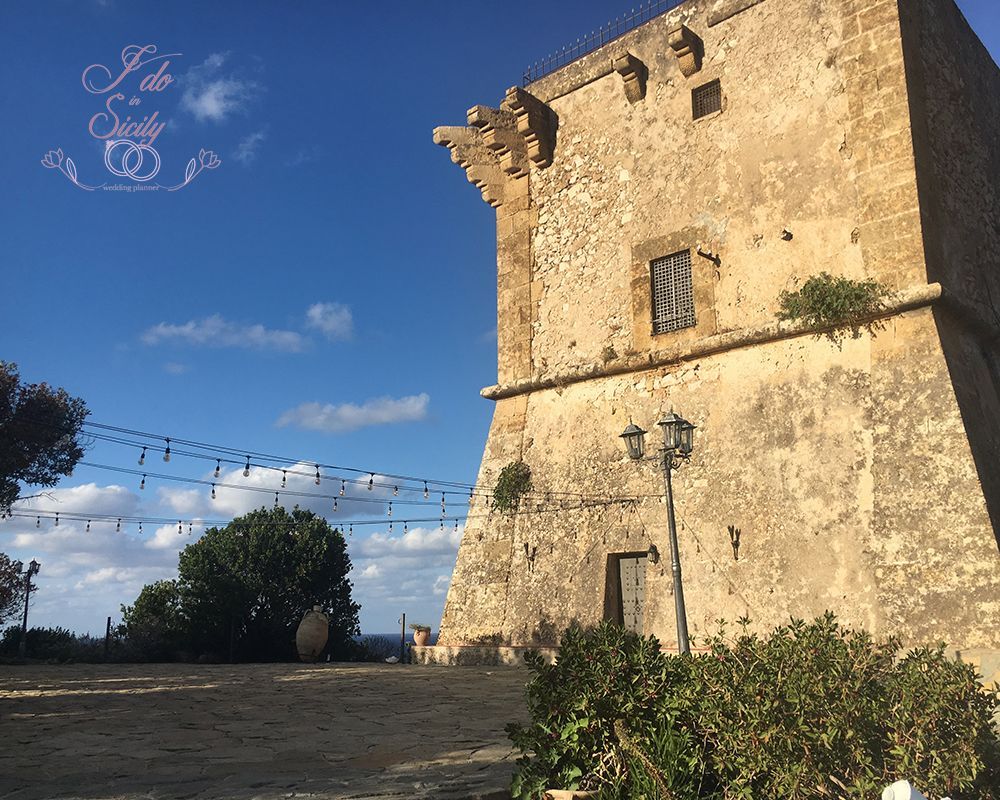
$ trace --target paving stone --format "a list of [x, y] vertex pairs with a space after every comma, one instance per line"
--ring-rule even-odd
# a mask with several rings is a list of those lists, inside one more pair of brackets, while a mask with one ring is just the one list
[[506, 796], [513, 764], [504, 724], [524, 718], [524, 672], [412, 666], [267, 664], [263, 665], [96, 665], [0, 667], [0, 741], [6, 741], [0, 765], [0, 796], [14, 800], [173, 800], [315, 798], [319, 800], [386, 800], [390, 798], [461, 798], [465, 800], [498, 800]]

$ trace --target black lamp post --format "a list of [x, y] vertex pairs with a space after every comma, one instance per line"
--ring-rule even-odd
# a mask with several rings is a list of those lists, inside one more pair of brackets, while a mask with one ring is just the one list
[[[658, 423], [664, 434], [664, 446], [660, 458], [666, 493], [670, 550], [674, 593], [677, 634], [679, 653], [690, 654], [690, 648], [675, 519], [672, 485], [672, 472], [689, 459], [693, 449], [693, 433], [696, 427], [672, 411]], [[625, 442], [629, 457], [635, 461], [642, 460], [644, 453], [644, 437], [646, 432], [631, 422], [620, 436]], [[659, 559], [654, 546], [650, 547], [649, 560], [655, 563]]]
[[40, 569], [40, 565], [36, 560], [32, 559], [25, 574], [25, 595], [21, 639], [19, 645], [19, 657], [25, 659], [27, 650], [27, 627], [28, 613], [31, 585], [31, 578], [38, 573]]

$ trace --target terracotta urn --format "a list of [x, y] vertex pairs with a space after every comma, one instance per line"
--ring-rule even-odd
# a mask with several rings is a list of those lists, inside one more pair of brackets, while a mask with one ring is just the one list
[[415, 629], [413, 635], [413, 645], [421, 647], [429, 645], [430, 635], [430, 630], [422, 629]]
[[306, 662], [313, 662], [317, 660], [322, 652], [327, 642], [329, 633], [329, 618], [322, 612], [321, 607], [317, 605], [305, 614], [297, 629], [296, 636], [296, 648], [301, 661]]

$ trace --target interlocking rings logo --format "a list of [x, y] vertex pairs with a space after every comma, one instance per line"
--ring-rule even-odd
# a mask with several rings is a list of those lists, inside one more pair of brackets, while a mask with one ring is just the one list
[[104, 158], [107, 168], [114, 174], [120, 177], [127, 177], [139, 182], [149, 181], [158, 174], [161, 164], [160, 156], [154, 148], [146, 144], [138, 144], [126, 139], [119, 139], [107, 143]]

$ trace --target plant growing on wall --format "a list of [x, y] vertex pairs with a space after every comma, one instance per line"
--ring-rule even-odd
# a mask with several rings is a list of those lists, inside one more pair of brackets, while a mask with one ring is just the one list
[[862, 324], [858, 321], [879, 313], [884, 307], [884, 300], [888, 293], [887, 287], [874, 280], [858, 281], [843, 277], [835, 277], [825, 272], [821, 272], [805, 281], [799, 289], [793, 292], [782, 291], [779, 297], [779, 310], [776, 316], [781, 320], [800, 320], [813, 327], [820, 328], [834, 327], [827, 334], [832, 340], [838, 341], [844, 337], [843, 326], [848, 325], [852, 331], [853, 338], [859, 338], [862, 327], [872, 333], [881, 327], [875, 320]]
[[516, 511], [523, 496], [531, 491], [532, 485], [531, 468], [522, 461], [516, 461], [508, 464], [500, 471], [493, 493], [493, 508], [504, 513]]

